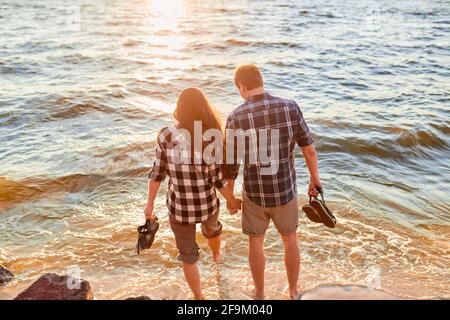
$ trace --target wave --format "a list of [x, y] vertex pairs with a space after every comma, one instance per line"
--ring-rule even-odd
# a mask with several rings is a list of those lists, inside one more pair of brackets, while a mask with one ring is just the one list
[[86, 114], [92, 112], [100, 112], [110, 114], [119, 114], [124, 117], [130, 119], [140, 119], [144, 116], [154, 116], [154, 112], [149, 112], [139, 108], [125, 107], [117, 109], [100, 105], [98, 105], [87, 103], [82, 104], [78, 104], [66, 110], [61, 111], [50, 115], [46, 120], [52, 120], [69, 119], [78, 117]]
[[326, 13], [318, 13], [315, 15], [319, 17], [332, 18], [336, 18], [336, 17], [333, 13], [329, 12], [324, 12]]
[[20, 63], [10, 62], [6, 64], [3, 64], [5, 63], [0, 64], [0, 74], [6, 75], [19, 76], [29, 76], [38, 74], [40, 72], [38, 64], [32, 63], [26, 65]]
[[61, 192], [74, 193], [85, 191], [92, 192], [98, 187], [107, 183], [111, 183], [114, 179], [133, 178], [144, 177], [149, 171], [149, 167], [137, 167], [120, 171], [110, 174], [75, 174], [54, 178], [46, 178], [40, 177], [32, 178], [28, 178], [16, 181], [0, 176], [0, 210], [9, 209], [21, 203], [38, 200]]
[[116, 111], [112, 108], [100, 105], [93, 103], [81, 103], [70, 107], [68, 109], [57, 112], [50, 115], [49, 118], [53, 120], [58, 119], [68, 119], [77, 117], [85, 114], [91, 112], [96, 112], [113, 113]]
[[238, 46], [254, 46], [267, 48], [268, 47], [285, 47], [292, 48], [298, 47], [302, 46], [298, 43], [287, 41], [255, 41], [230, 38], [225, 41], [227, 45]]
[[[318, 136], [316, 138], [318, 150], [322, 152], [339, 152], [353, 154], [363, 154], [372, 155], [382, 158], [408, 158], [413, 155], [427, 157], [427, 150], [450, 150], [449, 142], [443, 135], [450, 135], [450, 126], [443, 124], [428, 124], [431, 128], [427, 130], [423, 129], [414, 129], [414, 130], [398, 127], [384, 126], [372, 124], [355, 124], [347, 122], [338, 122], [322, 119], [315, 119], [311, 122], [319, 125], [317, 129]], [[341, 138], [337, 135], [328, 135], [330, 128], [333, 133], [337, 130], [346, 130], [353, 133], [360, 132], [362, 137], [353, 136]]]
[[241, 8], [227, 8], [222, 7], [218, 8], [214, 8], [206, 9], [205, 11], [212, 13], [229, 14], [245, 14], [247, 11]]
[[[138, 119], [144, 116], [152, 117], [159, 114], [157, 111], [148, 111], [138, 107], [129, 106], [130, 102], [125, 104], [121, 101], [130, 93], [136, 92], [133, 90], [124, 90], [117, 89], [113, 86], [109, 86], [114, 90], [110, 89], [104, 92], [99, 96], [98, 92], [90, 98], [86, 99], [87, 93], [74, 94], [70, 96], [54, 95], [45, 96], [31, 101], [33, 104], [40, 105], [47, 110], [48, 114], [43, 121], [55, 121], [76, 118], [87, 114], [94, 113], [116, 114], [128, 119]], [[146, 96], [149, 92], [137, 92]], [[148, 86], [149, 82], [143, 81]], [[134, 83], [139, 80], [133, 79]]]
[[163, 29], [159, 30], [153, 33], [154, 35], [161, 36], [169, 36], [175, 34], [175, 31], [170, 30], [166, 29]]
[[116, 148], [103, 152], [96, 154], [95, 157], [98, 158], [110, 157], [115, 161], [119, 161], [125, 157], [130, 153], [135, 152], [145, 152], [151, 150], [156, 147], [156, 142], [154, 141], [148, 141], [150, 142], [139, 143], [135, 143], [127, 145], [123, 147]]
[[432, 11], [408, 11], [404, 13], [407, 15], [417, 16], [424, 17], [433, 16], [436, 14]]
[[13, 126], [17, 123], [19, 123], [21, 119], [19, 116], [15, 115], [10, 112], [5, 112], [7, 113], [0, 113], [0, 127], [4, 127]]
[[19, 181], [11, 180], [5, 177], [0, 177], [0, 209], [12, 207], [20, 203], [39, 199], [51, 194], [58, 192], [77, 192], [88, 189], [92, 189], [106, 182], [108, 178], [100, 175], [92, 175], [75, 174], [53, 179], [37, 178], [27, 178]]
[[397, 139], [372, 139], [352, 137], [348, 138], [340, 138], [320, 136], [316, 139], [318, 141], [317, 146], [319, 152], [338, 152], [352, 154], [369, 155], [373, 155], [379, 158], [409, 159], [412, 156], [430, 157], [432, 155], [426, 151], [432, 149], [445, 150], [449, 149], [448, 143], [430, 132], [418, 131], [420, 132], [402, 134]]
[[450, 124], [433, 124], [435, 123], [429, 125], [433, 127], [433, 128], [446, 135], [450, 135]]
[[126, 41], [123, 44], [123, 46], [128, 47], [132, 47], [137, 46], [143, 44], [144, 44], [144, 42], [139, 40], [134, 40], [130, 39]]
[[420, 146], [430, 148], [447, 148], [448, 144], [444, 140], [440, 138], [435, 134], [431, 132], [423, 130], [418, 130], [413, 132], [406, 132], [400, 135], [400, 137], [394, 142], [399, 145], [407, 148], [411, 148]]
[[56, 62], [61, 63], [61, 61], [66, 63], [73, 64], [94, 64], [98, 63], [98, 59], [87, 55], [82, 53], [73, 53], [58, 57], [55, 57], [54, 60]]
[[230, 45], [239, 46], [246, 46], [250, 45], [255, 42], [240, 40], [232, 38], [233, 39], [227, 39], [225, 42]]
[[362, 83], [359, 83], [351, 81], [343, 81], [339, 82], [340, 85], [353, 88], [359, 90], [366, 90], [370, 87]]

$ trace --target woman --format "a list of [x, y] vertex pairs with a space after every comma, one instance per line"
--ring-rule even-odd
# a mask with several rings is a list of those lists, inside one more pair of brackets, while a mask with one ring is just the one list
[[219, 220], [219, 201], [216, 195], [215, 188], [227, 199], [230, 212], [235, 213], [241, 206], [241, 201], [235, 198], [230, 187], [222, 173], [220, 164], [207, 164], [200, 157], [200, 162], [194, 162], [194, 158], [199, 155], [198, 150], [194, 150], [194, 121], [201, 121], [201, 134], [210, 129], [218, 129], [222, 135], [220, 119], [204, 94], [198, 88], [187, 88], [182, 91], [178, 98], [174, 117], [177, 122], [175, 126], [163, 128], [157, 136], [156, 159], [149, 175], [147, 204], [145, 210], [146, 219], [154, 219], [153, 211], [155, 198], [160, 185], [167, 175], [169, 176], [169, 184], [166, 204], [169, 210], [169, 220], [171, 228], [175, 236], [176, 244], [179, 254], [178, 259], [183, 262], [183, 269], [185, 277], [196, 299], [204, 299], [201, 290], [199, 270], [196, 264], [199, 257], [199, 247], [195, 240], [196, 224], [201, 224], [202, 233], [208, 240], [208, 244], [212, 252], [213, 260], [218, 262], [220, 255], [220, 249], [222, 226]]

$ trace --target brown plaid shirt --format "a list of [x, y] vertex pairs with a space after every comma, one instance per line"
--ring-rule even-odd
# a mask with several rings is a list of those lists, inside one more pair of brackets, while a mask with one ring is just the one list
[[[251, 97], [228, 116], [226, 127], [228, 129], [256, 130], [261, 129], [279, 129], [279, 145], [275, 147], [278, 152], [278, 171], [271, 175], [261, 175], [261, 164], [244, 161], [244, 189], [248, 198], [258, 205], [265, 207], [274, 207], [288, 203], [294, 196], [296, 192], [296, 176], [294, 156], [295, 143], [302, 147], [312, 144], [313, 139], [302, 113], [296, 102], [280, 98], [265, 93]], [[226, 164], [226, 178], [236, 179], [239, 169], [239, 162], [235, 157], [234, 164]], [[249, 155], [259, 151], [248, 147], [250, 143], [246, 142], [244, 153], [246, 159], [250, 159]]]

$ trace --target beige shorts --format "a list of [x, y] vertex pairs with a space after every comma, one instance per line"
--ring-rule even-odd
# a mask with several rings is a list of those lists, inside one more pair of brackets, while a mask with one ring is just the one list
[[242, 229], [244, 234], [257, 237], [264, 235], [270, 223], [270, 220], [272, 220], [276, 228], [281, 235], [287, 235], [296, 231], [298, 227], [299, 211], [298, 198], [296, 194], [292, 200], [286, 204], [275, 207], [262, 207], [256, 204], [246, 196], [244, 191], [242, 195], [243, 200], [242, 215]]
[[[199, 247], [196, 241], [196, 224], [182, 224], [178, 222], [169, 214], [169, 222], [172, 230], [175, 236], [176, 245], [179, 252], [178, 260], [191, 264], [193, 264], [197, 262], [199, 258]], [[208, 219], [201, 223], [201, 228], [203, 236], [208, 239], [212, 239], [222, 234], [222, 225], [219, 220], [219, 211], [218, 211]]]

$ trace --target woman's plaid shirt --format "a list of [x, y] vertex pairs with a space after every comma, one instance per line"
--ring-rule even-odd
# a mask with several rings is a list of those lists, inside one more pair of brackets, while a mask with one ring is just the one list
[[[228, 116], [226, 128], [234, 130], [242, 129], [243, 131], [265, 129], [279, 129], [279, 143], [274, 150], [279, 151], [277, 161], [278, 169], [275, 173], [268, 175], [261, 175], [263, 166], [260, 162], [252, 163], [244, 162], [244, 189], [248, 198], [262, 207], [274, 207], [288, 203], [296, 193], [296, 176], [294, 156], [293, 152], [296, 144], [302, 147], [307, 146], [313, 143], [312, 136], [299, 107], [296, 102], [272, 96], [267, 93], [251, 97]], [[226, 164], [225, 169], [227, 178], [236, 179], [239, 169], [239, 162], [235, 157], [234, 164]], [[248, 142], [241, 148], [246, 160], [252, 154], [258, 153], [259, 150], [249, 148]], [[236, 148], [233, 156], [236, 156]]]
[[208, 219], [219, 210], [219, 200], [216, 194], [215, 188], [221, 188], [227, 185], [227, 181], [222, 174], [221, 165], [204, 165], [182, 164], [174, 158], [176, 153], [179, 148], [179, 143], [183, 143], [183, 135], [174, 127], [164, 127], [159, 133], [157, 138], [156, 157], [153, 167], [149, 175], [149, 179], [156, 181], [163, 181], [168, 174], [169, 177], [168, 190], [166, 202], [170, 214], [180, 223], [192, 224], [199, 223]]

